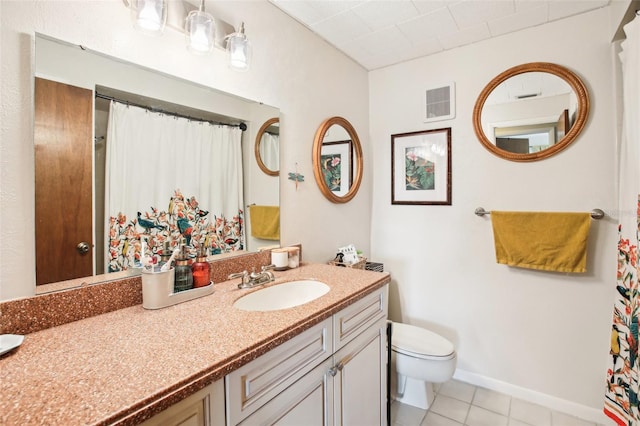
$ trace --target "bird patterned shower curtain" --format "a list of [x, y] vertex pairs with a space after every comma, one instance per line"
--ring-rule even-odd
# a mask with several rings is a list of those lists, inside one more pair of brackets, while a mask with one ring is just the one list
[[607, 377], [604, 412], [619, 425], [640, 425], [640, 372], [639, 341], [640, 291], [638, 279], [638, 235], [640, 224], [640, 50], [640, 18], [636, 18], [624, 27], [626, 39], [622, 44], [621, 58], [623, 81], [623, 123], [621, 143], [619, 151], [618, 203], [619, 227], [617, 282], [611, 334], [611, 355]]
[[107, 133], [105, 213], [106, 219], [105, 232], [108, 249], [105, 255], [108, 273], [135, 267], [141, 259], [141, 251], [150, 256], [159, 255], [168, 241], [171, 250], [182, 241], [186, 241], [193, 254], [202, 246], [214, 254], [242, 249], [244, 244], [243, 205], [242, 131], [238, 127], [206, 123], [155, 112], [113, 101], [110, 106]]

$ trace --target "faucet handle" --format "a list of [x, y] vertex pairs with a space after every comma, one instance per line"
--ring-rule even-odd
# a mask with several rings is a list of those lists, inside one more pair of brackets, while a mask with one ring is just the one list
[[275, 264], [272, 264], [268, 265], [262, 266], [261, 270], [261, 274], [265, 275], [268, 277], [268, 281], [270, 282], [275, 280], [275, 277], [273, 272], [271, 271], [275, 268]]
[[243, 284], [248, 282], [249, 276], [249, 274], [247, 270], [244, 270], [244, 271], [228, 275], [228, 279], [242, 278], [242, 280], [241, 280]]
[[263, 272], [274, 269], [276, 266], [275, 264], [271, 264], [269, 265], [265, 265], [261, 267], [261, 272]]

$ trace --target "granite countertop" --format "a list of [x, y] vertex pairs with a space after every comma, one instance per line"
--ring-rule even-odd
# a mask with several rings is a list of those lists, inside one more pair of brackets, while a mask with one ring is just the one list
[[390, 281], [390, 274], [317, 264], [313, 264], [287, 271], [275, 273], [276, 281], [268, 285], [299, 279], [317, 279], [332, 287], [327, 294], [309, 303], [285, 310], [266, 312], [245, 312], [232, 307], [237, 298], [258, 289], [241, 290], [237, 289], [238, 279], [215, 284], [215, 292], [211, 295], [158, 310], [147, 310], [138, 305], [28, 334], [19, 348], [0, 358], [0, 424], [8, 425], [136, 424], [172, 405], [331, 315]]

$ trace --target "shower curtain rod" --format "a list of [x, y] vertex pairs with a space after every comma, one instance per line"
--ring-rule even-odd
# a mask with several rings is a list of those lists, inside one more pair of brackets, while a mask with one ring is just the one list
[[[593, 219], [601, 219], [605, 217], [605, 213], [603, 210], [599, 209], [596, 208], [591, 211], [590, 214]], [[479, 207], [475, 209], [474, 214], [478, 216], [491, 215], [490, 211], [486, 211], [483, 207]]]
[[246, 123], [241, 123], [236, 125], [220, 122], [198, 118], [177, 113], [157, 108], [152, 108], [146, 105], [144, 105], [133, 102], [122, 100], [111, 96], [105, 95], [95, 92], [95, 97], [120, 103], [130, 106], [138, 107], [146, 110], [150, 112], [158, 113], [187, 119], [192, 121], [209, 123], [213, 125], [220, 125], [232, 127], [238, 127], [244, 132], [247, 128]]

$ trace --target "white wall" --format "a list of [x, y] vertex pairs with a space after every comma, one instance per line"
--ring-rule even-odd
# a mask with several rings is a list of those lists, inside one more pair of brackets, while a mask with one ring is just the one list
[[[608, 28], [609, 16], [607, 8], [590, 13], [371, 72], [370, 77], [370, 135], [374, 148], [374, 169], [372, 221], [372, 259], [382, 262], [392, 275], [391, 318], [435, 329], [454, 342], [458, 352], [458, 377], [599, 420], [603, 399], [616, 271], [615, 150], [616, 146], [613, 57]], [[492, 77], [517, 64], [537, 61], [555, 62], [574, 70], [584, 79], [591, 96], [591, 114], [583, 134], [568, 149], [544, 161], [520, 164], [501, 159], [484, 149], [475, 136], [472, 124], [472, 113], [476, 98]], [[489, 210], [560, 211], [587, 211], [600, 207], [613, 217], [592, 223], [588, 252], [588, 272], [583, 275], [559, 274], [513, 268], [496, 264], [490, 216], [476, 217], [473, 212], [479, 205]], [[453, 199], [452, 206], [403, 206], [390, 204], [390, 134], [446, 127], [452, 127], [452, 179]], [[456, 119], [425, 124], [421, 120], [425, 89], [440, 81], [456, 81]]]
[[[333, 205], [324, 198], [314, 182], [311, 151], [315, 131], [324, 119], [336, 115], [347, 117], [360, 134], [364, 152], [365, 170], [370, 170], [372, 156], [368, 140], [368, 84], [366, 71], [305, 29], [265, 0], [208, 2], [207, 11], [237, 27], [244, 21], [247, 35], [253, 43], [253, 66], [247, 73], [237, 73], [227, 68], [224, 52], [216, 49], [211, 56], [195, 56], [186, 51], [183, 35], [168, 27], [160, 38], [149, 37], [135, 31], [131, 25], [129, 13], [121, 0], [73, 1], [0, 1], [0, 46], [2, 54], [0, 81], [1, 94], [0, 187], [0, 300], [32, 294], [35, 280], [34, 266], [33, 213], [34, 204], [32, 111], [33, 107], [33, 41], [35, 32], [73, 43], [181, 78], [280, 108], [282, 153], [280, 184], [282, 232], [282, 244], [304, 243], [304, 260], [321, 261], [332, 259], [337, 247], [353, 242], [367, 254], [369, 250], [370, 222], [371, 175], [366, 173], [358, 195], [349, 204]], [[296, 191], [293, 181], [287, 181], [287, 173], [296, 169], [307, 179]]]

